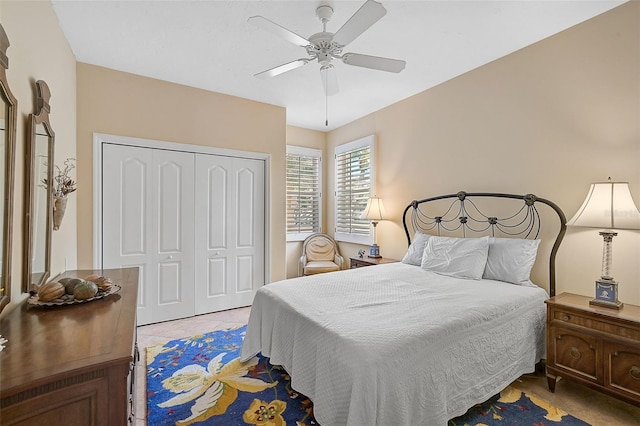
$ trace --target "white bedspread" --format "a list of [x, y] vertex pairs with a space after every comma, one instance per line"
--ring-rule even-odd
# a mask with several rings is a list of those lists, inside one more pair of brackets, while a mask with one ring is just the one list
[[274, 364], [283, 366], [290, 373], [293, 388], [313, 400], [316, 419], [322, 426], [345, 425], [363, 426], [446, 425], [448, 420], [464, 413], [473, 405], [484, 401], [501, 390], [522, 374], [534, 371], [534, 366], [545, 354], [545, 300], [548, 296], [543, 289], [486, 280], [479, 281], [451, 278], [425, 271], [416, 266], [395, 263], [286, 280], [264, 286], [256, 293], [241, 356], [246, 361], [261, 351]]

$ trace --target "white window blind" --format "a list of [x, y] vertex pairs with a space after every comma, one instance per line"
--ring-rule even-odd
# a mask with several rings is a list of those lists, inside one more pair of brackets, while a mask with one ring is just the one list
[[353, 142], [336, 147], [335, 156], [335, 170], [336, 174], [335, 183], [336, 190], [335, 197], [335, 238], [340, 241], [366, 244], [370, 243], [370, 221], [359, 218], [363, 211], [372, 192], [374, 155], [374, 140], [373, 135]]
[[291, 146], [287, 146], [286, 165], [286, 207], [287, 241], [297, 241], [302, 240], [312, 233], [321, 232], [321, 150]]

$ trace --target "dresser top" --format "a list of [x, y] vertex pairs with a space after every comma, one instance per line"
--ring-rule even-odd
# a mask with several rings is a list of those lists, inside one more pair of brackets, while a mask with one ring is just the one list
[[545, 302], [549, 305], [554, 305], [586, 311], [596, 314], [612, 318], [625, 320], [640, 323], [640, 306], [624, 303], [623, 307], [618, 310], [610, 308], [591, 305], [588, 302], [594, 298], [570, 293], [563, 293], [549, 299]]
[[123, 269], [67, 271], [61, 276], [82, 277], [92, 274], [104, 275], [122, 287], [119, 292], [94, 301], [72, 305], [54, 306], [33, 306], [25, 302], [8, 313], [0, 323], [0, 334], [8, 340], [0, 354], [0, 395], [11, 393], [23, 384], [63, 374], [76, 370], [80, 371], [88, 366], [106, 363], [124, 362], [131, 359], [135, 336], [138, 278], [138, 268], [125, 268]]

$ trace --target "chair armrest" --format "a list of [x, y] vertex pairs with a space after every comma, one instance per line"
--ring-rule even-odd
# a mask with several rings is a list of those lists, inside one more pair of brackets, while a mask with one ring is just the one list
[[303, 276], [304, 274], [304, 268], [307, 262], [307, 258], [306, 255], [302, 255], [299, 259], [298, 266], [298, 276]]
[[341, 255], [337, 254], [334, 257], [334, 261], [342, 270], [342, 266], [344, 262], [344, 258]]

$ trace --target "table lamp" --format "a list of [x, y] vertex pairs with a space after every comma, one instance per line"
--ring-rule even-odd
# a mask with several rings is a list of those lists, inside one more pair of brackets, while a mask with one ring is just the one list
[[618, 284], [612, 277], [612, 239], [618, 234], [613, 230], [640, 230], [640, 213], [632, 198], [628, 182], [613, 182], [610, 177], [607, 182], [599, 182], [591, 184], [587, 197], [577, 213], [567, 222], [568, 226], [590, 227], [603, 229], [599, 234], [603, 236], [604, 241], [601, 278], [595, 281], [596, 294], [594, 299], [589, 304], [619, 309], [624, 305], [618, 299]]
[[385, 212], [382, 200], [378, 197], [374, 196], [368, 199], [365, 209], [359, 218], [370, 220], [373, 226], [373, 245], [370, 246], [370, 252], [368, 257], [373, 258], [381, 258], [379, 246], [376, 243], [376, 228], [378, 221], [385, 219]]

